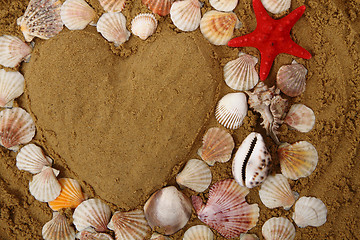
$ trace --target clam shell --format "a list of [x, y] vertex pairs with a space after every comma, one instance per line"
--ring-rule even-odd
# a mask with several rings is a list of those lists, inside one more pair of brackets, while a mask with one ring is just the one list
[[262, 137], [259, 133], [252, 132], [245, 138], [237, 151], [233, 160], [232, 168], [232, 172], [235, 179], [240, 185], [245, 187], [252, 188], [261, 184], [267, 177], [270, 171], [271, 160], [271, 156], [266, 147], [264, 141]]
[[234, 60], [227, 63], [224, 67], [224, 78], [227, 85], [232, 89], [240, 91], [249, 90], [255, 87], [259, 80], [259, 76], [255, 68], [256, 63], [257, 65], [258, 59], [250, 55], [244, 53], [240, 53], [238, 58]]
[[71, 30], [81, 30], [85, 28], [89, 23], [93, 21], [96, 15], [94, 10], [83, 0], [66, 0], [62, 6], [61, 9], [61, 18], [66, 27]]
[[166, 235], [170, 235], [176, 232], [184, 227], [190, 218], [192, 210], [191, 203], [187, 196], [180, 192], [174, 186], [170, 186], [161, 189], [154, 193], [148, 200], [145, 204], [144, 208], [145, 216], [149, 224], [152, 229], [156, 228]]
[[302, 177], [306, 177], [310, 175], [315, 169], [317, 165], [318, 159], [318, 154], [315, 147], [311, 143], [304, 141], [300, 141], [290, 145], [290, 144], [286, 143], [280, 145], [277, 152], [281, 167], [281, 171], [284, 176], [293, 180], [296, 180]]
[[161, 235], [157, 233], [153, 233], [150, 239], [151, 240], [171, 240], [171, 238]]
[[291, 0], [261, 0], [262, 3], [266, 10], [274, 14], [278, 14], [282, 12], [286, 11], [290, 8], [291, 4]]
[[42, 231], [42, 235], [45, 240], [71, 240], [75, 239], [75, 232], [73, 228], [68, 223], [65, 216], [61, 214], [58, 212], [53, 212], [53, 218], [43, 226]]
[[203, 225], [195, 225], [197, 226], [190, 227], [185, 233], [183, 237], [183, 240], [212, 240], [214, 239], [214, 235], [213, 233], [207, 226]]
[[38, 174], [34, 175], [32, 181], [30, 181], [29, 186], [29, 190], [30, 192], [38, 201], [45, 202], [53, 201], [55, 199], [59, 196], [61, 190], [61, 186], [58, 181], [56, 177], [59, 173], [59, 171], [50, 167], [46, 166], [44, 166], [42, 171]]
[[13, 68], [20, 64], [20, 62], [30, 57], [32, 50], [32, 48], [18, 38], [14, 36], [6, 35], [2, 35], [4, 36], [0, 36], [0, 64], [4, 66], [5, 67], [9, 67]]
[[90, 200], [83, 201], [75, 210], [73, 214], [74, 224], [77, 230], [81, 231], [89, 227], [93, 227], [97, 232], [103, 232], [107, 231], [107, 225], [110, 221], [111, 213], [110, 207], [99, 199], [88, 199]]
[[8, 72], [3, 69], [0, 69], [0, 107], [12, 107], [13, 103], [13, 100], [21, 95], [24, 91], [24, 78], [22, 74], [18, 72]]
[[201, 19], [201, 13], [200, 9], [202, 4], [197, 0], [186, 0], [182, 1], [177, 1], [172, 4], [170, 11], [170, 16], [173, 23], [177, 28], [183, 31], [193, 31], [197, 29], [199, 27]]
[[23, 16], [18, 18], [17, 23], [22, 31], [26, 41], [29, 42], [35, 37], [38, 37], [44, 39], [48, 39], [55, 36], [61, 31], [63, 27], [63, 23], [60, 16], [61, 2], [58, 0], [31, 0]]
[[240, 236], [240, 240], [259, 240], [259, 239], [256, 234], [252, 234], [244, 233], [246, 234], [242, 233]]
[[123, 10], [125, 6], [125, 0], [99, 0], [100, 4], [106, 12], [119, 12]]
[[293, 105], [292, 105], [289, 111], [284, 120], [284, 122], [292, 128], [305, 133], [311, 131], [315, 124], [315, 115], [313, 111], [308, 107], [302, 104], [295, 104]]
[[206, 206], [203, 204], [202, 199], [198, 196], [192, 196], [192, 202], [200, 220], [218, 232], [226, 238], [235, 238], [239, 237], [241, 233], [246, 232], [255, 226], [258, 220], [259, 214], [259, 208], [257, 204], [249, 205], [246, 201], [245, 196], [249, 193], [248, 189], [240, 186], [232, 179], [229, 179], [220, 181], [211, 186], [209, 192], [209, 197]]
[[19, 152], [16, 157], [16, 166], [17, 166], [19, 170], [24, 170], [34, 174], [40, 173], [44, 166], [51, 166], [53, 161], [50, 157], [46, 157], [41, 148], [37, 146], [34, 144], [29, 144], [25, 146], [19, 151]]
[[295, 237], [295, 228], [291, 222], [287, 219], [283, 217], [273, 217], [265, 222], [262, 228], [262, 233], [265, 239], [266, 240], [293, 240]]
[[178, 174], [176, 178], [176, 182], [181, 186], [179, 187], [187, 187], [197, 192], [202, 192], [206, 190], [209, 186], [211, 184], [212, 176], [211, 171], [207, 164], [204, 161], [195, 159], [190, 159], [187, 163], [182, 171]]
[[220, 128], [214, 127], [209, 129], [203, 137], [202, 144], [201, 148], [198, 149], [198, 154], [205, 162], [211, 166], [214, 166], [215, 162], [219, 162], [223, 163], [229, 161], [231, 157], [232, 152], [234, 148], [235, 144], [231, 134], [226, 131]]
[[291, 97], [295, 97], [298, 96], [305, 91], [307, 70], [303, 65], [299, 64], [294, 60], [291, 65], [285, 65], [281, 67], [280, 68], [277, 74], [277, 86], [282, 92]]
[[111, 12], [109, 13], [104, 13], [100, 18], [97, 24], [97, 31], [100, 32], [103, 37], [110, 42], [114, 42], [116, 47], [122, 44], [128, 40], [130, 36], [130, 32], [126, 29], [126, 19], [124, 15], [122, 13], [118, 12]]
[[302, 197], [296, 202], [295, 206], [295, 210], [292, 217], [297, 226], [301, 227], [305, 227], [309, 226], [318, 227], [322, 225], [326, 222], [327, 213], [327, 209], [325, 205], [321, 200], [314, 197]]
[[246, 96], [244, 93], [238, 92], [240, 93], [230, 93], [226, 95], [218, 102], [215, 113], [215, 116], [218, 122], [226, 128], [231, 129], [236, 129], [240, 127], [247, 113], [248, 108]]
[[81, 231], [76, 234], [76, 238], [82, 240], [113, 240], [113, 239], [110, 235], [103, 233], [97, 233], [93, 228], [89, 227]]
[[157, 21], [153, 14], [139, 14], [132, 20], [131, 25], [132, 25], [131, 29], [132, 33], [140, 38], [140, 39], [145, 40], [154, 33], [157, 27]]
[[161, 16], [165, 16], [170, 13], [170, 10], [171, 6], [175, 0], [142, 0], [142, 3], [146, 5], [152, 12]]
[[238, 0], [209, 0], [210, 5], [214, 8], [219, 11], [230, 12], [228, 11], [233, 11], [237, 5], [238, 4]]

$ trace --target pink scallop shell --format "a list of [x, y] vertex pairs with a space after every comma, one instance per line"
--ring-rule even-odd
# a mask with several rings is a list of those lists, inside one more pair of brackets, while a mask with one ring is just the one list
[[158, 14], [161, 16], [165, 16], [170, 13], [170, 10], [171, 6], [175, 0], [142, 0], [142, 3], [146, 5], [153, 13]]

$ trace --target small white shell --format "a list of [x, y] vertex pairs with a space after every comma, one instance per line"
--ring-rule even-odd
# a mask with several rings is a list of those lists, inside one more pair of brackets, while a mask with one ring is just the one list
[[238, 4], [238, 0], [209, 0], [211, 6], [215, 8], [216, 10], [221, 11], [227, 12], [229, 11], [233, 11], [237, 5]]
[[75, 239], [75, 232], [73, 228], [68, 223], [65, 216], [61, 214], [58, 212], [53, 212], [53, 218], [43, 226], [42, 231], [42, 235], [44, 239], [45, 240], [71, 240]]
[[6, 35], [2, 35], [4, 36], [0, 36], [0, 64], [4, 66], [5, 67], [11, 67], [11, 68], [15, 67], [22, 61], [29, 58], [31, 54], [32, 50], [32, 48], [18, 38], [14, 36]]
[[200, 7], [201, 9], [201, 4], [202, 3], [197, 0], [186, 0], [182, 1], [176, 1], [172, 6], [170, 10], [170, 15], [171, 19], [176, 27], [183, 31], [193, 31], [197, 29], [199, 27], [201, 19], [201, 14]]
[[305, 133], [311, 131], [315, 124], [315, 115], [311, 108], [308, 107], [302, 104], [295, 104], [293, 105], [292, 105], [289, 111], [284, 120], [284, 122], [292, 128]]
[[197, 192], [202, 192], [206, 190], [209, 186], [211, 184], [212, 176], [211, 171], [209, 167], [204, 161], [195, 159], [190, 159], [187, 163], [182, 171], [178, 174], [176, 178], [176, 182], [181, 186], [179, 187], [187, 187]]
[[83, 0], [66, 0], [62, 6], [61, 9], [61, 18], [66, 27], [71, 30], [81, 30], [85, 28], [90, 22], [92, 22], [95, 17], [95, 11]]
[[246, 96], [244, 93], [238, 92], [240, 93], [230, 93], [226, 95], [218, 102], [215, 113], [215, 117], [220, 124], [229, 129], [236, 129], [240, 127], [244, 119], [247, 114], [248, 108]]
[[3, 69], [0, 69], [0, 107], [12, 107], [13, 104], [13, 100], [21, 95], [24, 91], [24, 79], [23, 75], [19, 72], [8, 72]]
[[19, 151], [19, 152], [16, 157], [16, 166], [17, 166], [19, 170], [24, 170], [34, 174], [40, 173], [44, 166], [51, 166], [53, 162], [51, 158], [47, 157], [46, 157], [41, 148], [37, 146], [34, 144], [29, 144], [25, 146]]
[[262, 3], [266, 10], [274, 14], [277, 14], [285, 11], [289, 9], [291, 5], [291, 0], [261, 0]]
[[186, 231], [184, 235], [183, 240], [212, 240], [214, 239], [214, 235], [213, 233], [207, 226], [203, 225], [197, 225], [192, 227], [191, 227]]
[[295, 237], [295, 228], [291, 222], [287, 219], [283, 217], [273, 217], [265, 222], [262, 228], [262, 233], [265, 239], [266, 240], [293, 240]]
[[119, 12], [123, 10], [125, 6], [125, 0], [99, 0], [100, 3], [103, 8], [106, 12]]
[[307, 70], [303, 65], [299, 64], [294, 60], [291, 65], [285, 65], [281, 67], [280, 68], [277, 74], [277, 86], [282, 92], [291, 97], [295, 97], [298, 96], [305, 91]]
[[259, 240], [259, 239], [256, 234], [254, 234], [242, 233], [240, 236], [240, 240]]
[[150, 239], [151, 240], [171, 240], [171, 238], [161, 235], [157, 233], [153, 233]]
[[314, 197], [302, 197], [296, 202], [295, 206], [295, 210], [292, 217], [295, 223], [300, 227], [304, 227], [311, 226], [318, 227], [322, 225], [326, 222], [327, 213], [327, 209], [325, 205], [321, 200]]
[[77, 233], [75, 237], [78, 239], [83, 240], [113, 240], [113, 238], [109, 235], [105, 233], [97, 233], [93, 228], [89, 227]]
[[61, 190], [61, 186], [58, 181], [56, 177], [59, 173], [59, 171], [50, 167], [46, 166], [44, 166], [42, 171], [38, 174], [34, 175], [32, 181], [30, 181], [29, 186], [30, 193], [39, 201], [43, 202], [47, 202], [55, 200], [60, 194]]
[[132, 25], [131, 29], [132, 33], [140, 38], [140, 39], [145, 40], [154, 33], [157, 27], [157, 21], [154, 15], [152, 14], [146, 13], [144, 14], [139, 14], [132, 20], [131, 25]]
[[168, 14], [169, 14], [171, 6], [175, 0], [142, 0], [142, 3], [146, 5], [153, 13], [158, 14], [161, 16], [165, 16]]
[[100, 32], [103, 37], [110, 42], [114, 42], [116, 47], [122, 44], [128, 40], [130, 36], [130, 32], [126, 29], [126, 19], [124, 15], [122, 13], [118, 12], [111, 12], [109, 13], [104, 13], [100, 18], [97, 24], [97, 31]]

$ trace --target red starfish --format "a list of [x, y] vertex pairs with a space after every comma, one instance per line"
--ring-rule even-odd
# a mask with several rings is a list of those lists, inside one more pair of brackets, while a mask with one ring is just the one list
[[281, 19], [277, 20], [271, 18], [266, 11], [261, 2], [261, 0], [253, 0], [253, 7], [257, 21], [257, 27], [252, 33], [239, 37], [233, 39], [228, 42], [228, 46], [233, 47], [242, 47], [249, 46], [257, 48], [261, 54], [260, 74], [260, 78], [263, 82], [268, 75], [273, 62], [276, 56], [281, 53], [286, 53], [298, 57], [309, 59], [311, 58], [311, 54], [306, 50], [294, 42], [290, 37], [290, 31], [294, 25], [300, 18], [303, 14], [306, 8], [305, 6], [299, 7], [288, 15]]

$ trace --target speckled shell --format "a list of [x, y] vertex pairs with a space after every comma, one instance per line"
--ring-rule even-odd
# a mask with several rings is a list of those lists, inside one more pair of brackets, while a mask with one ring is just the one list
[[271, 156], [266, 147], [264, 141], [262, 137], [259, 133], [252, 132], [245, 138], [237, 151], [233, 160], [232, 168], [232, 172], [235, 179], [240, 185], [245, 187], [252, 188], [261, 184], [267, 177], [270, 171], [271, 161]]
[[24, 170], [34, 174], [40, 173], [44, 166], [51, 166], [53, 161], [52, 159], [48, 157], [43, 153], [42, 149], [34, 144], [29, 144], [25, 146], [19, 151], [19, 152], [16, 157], [16, 166], [17, 166], [19, 170]]
[[293, 240], [295, 237], [295, 228], [291, 222], [287, 219], [283, 217], [273, 217], [265, 222], [262, 228], [262, 233], [265, 239], [266, 240]]
[[99, 0], [100, 4], [106, 12], [119, 12], [123, 10], [125, 6], [126, 1], [124, 0]]
[[311, 131], [315, 124], [315, 115], [313, 111], [308, 107], [302, 104], [295, 104], [293, 105], [292, 105], [289, 111], [284, 120], [284, 122], [292, 128], [305, 133]]
[[94, 10], [83, 0], [66, 0], [62, 6], [61, 9], [61, 18], [66, 27], [71, 30], [81, 30], [85, 28], [89, 23], [93, 21], [96, 15]]
[[197, 29], [199, 27], [201, 19], [201, 13], [200, 9], [202, 4], [197, 0], [185, 0], [181, 1], [177, 1], [172, 4], [170, 11], [170, 15], [171, 19], [176, 27], [183, 31], [193, 31]]
[[150, 239], [151, 240], [171, 240], [171, 238], [161, 235], [157, 233], [153, 233]]
[[45, 202], [53, 201], [55, 199], [59, 196], [61, 190], [61, 186], [58, 181], [56, 177], [59, 173], [59, 171], [50, 167], [46, 166], [44, 166], [41, 172], [33, 176], [33, 178], [31, 182], [30, 180], [29, 186], [29, 190], [30, 192], [38, 201]]
[[142, 3], [146, 5], [152, 12], [161, 16], [165, 16], [168, 14], [169, 14], [171, 6], [175, 0], [142, 0]]
[[19, 72], [9, 72], [3, 69], [0, 69], [0, 107], [12, 107], [13, 103], [13, 100], [21, 95], [24, 91], [24, 85], [25, 83], [23, 75]]
[[277, 86], [282, 92], [291, 97], [295, 97], [298, 96], [305, 91], [307, 70], [303, 65], [299, 64], [294, 60], [291, 65], [287, 65], [280, 67], [280, 68], [277, 74]]
[[209, 0], [211, 6], [215, 8], [216, 10], [221, 11], [227, 12], [229, 11], [233, 11], [237, 5], [238, 4], [238, 0]]
[[100, 18], [97, 24], [97, 31], [100, 32], [103, 37], [110, 42], [114, 42], [114, 43], [116, 47], [122, 44], [128, 40], [130, 36], [130, 32], [126, 29], [126, 19], [124, 15], [122, 13], [118, 12], [112, 12], [108, 13], [104, 13]]
[[209, 186], [211, 184], [212, 176], [211, 171], [209, 167], [204, 161], [195, 159], [190, 159], [187, 163], [182, 171], [177, 175], [176, 180], [180, 187], [187, 187], [197, 192], [202, 192], [206, 190]]
[[42, 235], [45, 240], [71, 240], [75, 239], [75, 232], [73, 228], [68, 223], [65, 216], [58, 212], [53, 212], [53, 218], [43, 226], [42, 231]]
[[325, 205], [321, 200], [314, 197], [302, 197], [296, 202], [295, 206], [295, 210], [292, 217], [297, 226], [301, 227], [305, 227], [309, 226], [318, 227], [322, 225], [326, 222], [327, 213], [327, 209]]
[[154, 33], [157, 27], [157, 21], [153, 14], [149, 14], [145, 13], [147, 14], [140, 14], [138, 15], [132, 20], [131, 25], [132, 25], [131, 29], [132, 33], [140, 38], [140, 39], [145, 40]]
[[183, 237], [183, 240], [212, 240], [214, 239], [214, 235], [213, 233], [207, 226], [203, 225], [197, 225], [189, 228], [185, 233]]
[[18, 38], [14, 36], [6, 35], [2, 35], [4, 36], [0, 36], [0, 64], [4, 66], [5, 67], [9, 67], [13, 68], [19, 65], [21, 61], [26, 60], [31, 57], [30, 56], [32, 51], [32, 48]]
[[240, 240], [259, 240], [259, 238], [254, 234], [242, 233], [240, 236]]
[[97, 233], [93, 228], [89, 227], [81, 231], [76, 234], [76, 238], [82, 240], [113, 240], [113, 238], [109, 235], [105, 233]]
[[291, 5], [291, 0], [261, 0], [262, 3], [266, 10], [274, 14], [278, 14], [285, 11], [289, 9]]

